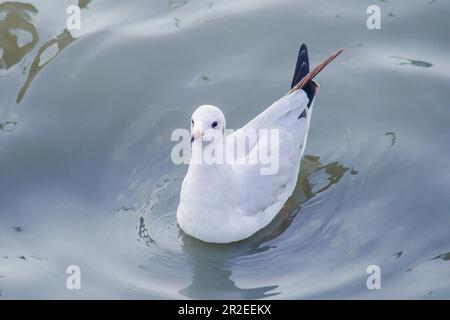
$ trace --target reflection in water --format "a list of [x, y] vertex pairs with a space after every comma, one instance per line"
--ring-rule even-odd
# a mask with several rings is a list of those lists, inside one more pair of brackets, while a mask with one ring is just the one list
[[[33, 5], [24, 3], [14, 2], [5, 2], [0, 4], [0, 13], [7, 13], [3, 20], [0, 20], [0, 47], [3, 53], [0, 60], [0, 69], [8, 69], [12, 66], [18, 63], [23, 59], [25, 55], [33, 49], [39, 40], [38, 34], [35, 27], [31, 22], [30, 14], [39, 12]], [[31, 35], [31, 40], [24, 44], [20, 43], [20, 38], [11, 32], [16, 32], [21, 31]]]
[[437, 256], [431, 259], [431, 260], [435, 260], [440, 259], [446, 261], [450, 261], [450, 252], [446, 252], [448, 253], [444, 253]]
[[[234, 299], [253, 299], [269, 297], [280, 293], [275, 291], [279, 286], [274, 285], [251, 288], [239, 288], [231, 278], [235, 258], [249, 256], [269, 250], [274, 247], [266, 243], [277, 238], [288, 228], [299, 211], [302, 204], [338, 183], [350, 168], [344, 166], [336, 162], [324, 165], [321, 164], [320, 157], [307, 155], [302, 160], [298, 183], [292, 195], [276, 218], [265, 228], [246, 240], [230, 244], [208, 244], [193, 238], [179, 231], [184, 251], [190, 258], [192, 269], [192, 284], [179, 291], [180, 294], [189, 298], [210, 298], [219, 296]], [[317, 190], [314, 190], [315, 184], [313, 183], [314, 175], [323, 172], [327, 177], [327, 182]]]
[[433, 66], [433, 64], [425, 61], [415, 60], [407, 58], [396, 56], [392, 56], [392, 58], [400, 59], [404, 61], [404, 62], [399, 63], [399, 65], [411, 65], [419, 67], [423, 67], [428, 68]]
[[[302, 160], [301, 167], [299, 174], [298, 181], [292, 195], [283, 207], [281, 211], [271, 223], [266, 228], [254, 235], [262, 239], [252, 246], [252, 251], [256, 253], [261, 251], [270, 249], [270, 247], [265, 247], [261, 248], [259, 244], [275, 239], [285, 231], [290, 225], [297, 214], [300, 210], [302, 204], [313, 198], [317, 195], [327, 190], [333, 185], [337, 184], [341, 180], [344, 175], [350, 168], [342, 165], [337, 162], [333, 162], [322, 166], [319, 156], [305, 155]], [[314, 178], [319, 174], [324, 174], [326, 177], [325, 183], [319, 184], [314, 182]], [[354, 175], [358, 173], [357, 171], [352, 169], [350, 174]]]
[[186, 0], [168, 0], [168, 3], [171, 7], [171, 9], [177, 9], [181, 7], [182, 7], [188, 3], [188, 1]]
[[400, 252], [395, 253], [393, 256], [396, 261], [398, 259], [402, 256], [403, 252], [403, 251], [398, 251]]
[[[173, 210], [166, 211], [167, 203], [175, 204], [178, 200], [178, 190], [182, 181], [181, 177], [170, 178], [166, 177], [156, 185], [148, 200], [142, 208], [133, 211], [138, 212], [139, 222], [137, 226], [138, 234], [138, 241], [145, 244], [151, 251], [151, 255], [148, 260], [148, 265], [139, 265], [140, 269], [150, 271], [154, 262], [176, 264], [188, 259], [188, 265], [192, 270], [191, 283], [177, 292], [187, 298], [206, 298], [221, 297], [235, 299], [254, 299], [273, 296], [279, 294], [278, 285], [271, 283], [257, 287], [245, 288], [240, 288], [232, 278], [233, 269], [237, 264], [236, 259], [254, 256], [255, 264], [259, 263], [257, 254], [267, 252], [276, 246], [270, 243], [287, 230], [300, 210], [301, 205], [338, 183], [346, 173], [357, 174], [357, 171], [344, 166], [336, 162], [323, 165], [318, 156], [306, 155], [302, 161], [298, 183], [292, 195], [276, 218], [265, 228], [246, 240], [230, 244], [213, 244], [202, 242], [187, 235], [175, 227]], [[181, 240], [182, 261], [178, 260], [178, 255], [174, 255], [174, 251], [179, 245]], [[325, 176], [325, 181], [317, 182], [317, 176]], [[174, 238], [168, 242], [167, 237], [171, 232]], [[147, 217], [147, 227], [143, 217]], [[165, 261], [171, 257], [169, 262]]]
[[92, 2], [92, 0], [79, 0], [78, 3], [78, 7], [81, 9], [88, 8], [88, 4]]
[[[62, 33], [55, 38], [48, 40], [44, 45], [39, 48], [38, 52], [33, 61], [29, 70], [27, 78], [24, 84], [19, 91], [16, 102], [20, 103], [24, 95], [30, 84], [36, 75], [66, 47], [70, 44], [76, 40], [67, 29], [64, 29]], [[48, 56], [50, 51], [50, 58]]]
[[200, 241], [180, 232], [184, 251], [190, 256], [192, 271], [192, 283], [178, 292], [187, 298], [205, 299], [217, 297], [225, 297], [228, 299], [257, 299], [271, 296], [279, 294], [278, 292], [269, 292], [277, 289], [277, 285], [257, 287], [253, 288], [239, 288], [231, 278], [232, 273], [231, 268], [233, 266], [232, 259], [241, 256], [247, 255], [246, 250], [247, 246], [241, 246], [241, 243], [225, 245], [208, 244]]
[[24, 230], [25, 229], [21, 226], [17, 226], [12, 228], [15, 232], [23, 232]]
[[388, 149], [392, 147], [395, 143], [396, 141], [396, 137], [395, 132], [387, 132], [384, 134], [388, 137], [391, 137], [391, 143], [388, 147]]
[[[302, 184], [302, 189], [304, 193], [306, 200], [310, 199], [317, 194], [326, 190], [334, 184], [338, 183], [343, 176], [350, 168], [345, 167], [337, 162], [335, 162], [325, 165], [321, 165], [320, 158], [319, 156], [305, 155], [303, 163], [312, 171], [304, 173], [308, 175], [300, 175], [299, 179]], [[323, 169], [328, 177], [327, 179], [328, 183], [317, 191], [313, 191], [313, 185], [309, 182], [309, 177], [315, 173], [321, 171]], [[297, 186], [296, 190], [300, 189]]]
[[[37, 13], [38, 11], [33, 5], [24, 3], [14, 2], [5, 2], [0, 5], [0, 13], [6, 12], [5, 18], [0, 21], [0, 47], [3, 52], [0, 62], [0, 69], [7, 69], [21, 61], [35, 46], [39, 39], [38, 33], [31, 21], [29, 13]], [[29, 86], [38, 73], [66, 47], [77, 39], [71, 35], [70, 30], [64, 29], [60, 34], [44, 43], [39, 49], [29, 68], [27, 77], [16, 98], [16, 102], [20, 103]], [[20, 30], [25, 32], [31, 34], [31, 41], [23, 45], [19, 44], [20, 40], [16, 35], [10, 32]], [[92, 0], [79, 0], [78, 5], [81, 9], [86, 8]]]
[[181, 20], [179, 18], [175, 17], [174, 18], [174, 22], [175, 20], [174, 25], [177, 27], [175, 28], [180, 28], [180, 24]]
[[432, 261], [441, 260], [446, 261], [450, 261], [450, 252], [445, 252], [434, 257], [418, 263], [407, 269], [406, 271], [409, 272], [413, 271], [415, 268], [424, 263], [426, 263]]
[[0, 123], [0, 131], [7, 132], [12, 132], [15, 128], [17, 124], [17, 122], [13, 121], [5, 121]]
[[149, 246], [153, 243], [155, 243], [155, 241], [151, 238], [145, 225], [144, 218], [142, 217], [140, 217], [139, 229], [138, 233], [139, 237], [138, 242], [141, 238], [144, 241], [147, 246]]

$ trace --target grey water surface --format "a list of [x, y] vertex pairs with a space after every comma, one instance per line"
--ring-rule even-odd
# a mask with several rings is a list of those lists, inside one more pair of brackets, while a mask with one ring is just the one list
[[[450, 298], [450, 0], [379, 1], [270, 0], [136, 0], [130, 1], [80, 0], [81, 30], [66, 29], [67, 7], [77, 0], [29, 0], [0, 2], [0, 299], [93, 298], [263, 298], [286, 299], [313, 298], [418, 298], [425, 299]], [[192, 239], [179, 230], [175, 216], [186, 165], [175, 165], [170, 159], [173, 129], [189, 128], [191, 112], [200, 104], [216, 104], [226, 113], [228, 128], [238, 128], [288, 91], [298, 49], [301, 42], [308, 43], [311, 65], [318, 63], [339, 47], [347, 50], [316, 78], [322, 87], [316, 101], [308, 143], [295, 192], [272, 224], [247, 240], [229, 245], [211, 245]], [[366, 8], [372, 4], [380, 5], [382, 30], [368, 30]], [[67, 269], [71, 264], [81, 267], [81, 290], [66, 289]], [[381, 268], [381, 290], [369, 290], [366, 284], [370, 264]]]

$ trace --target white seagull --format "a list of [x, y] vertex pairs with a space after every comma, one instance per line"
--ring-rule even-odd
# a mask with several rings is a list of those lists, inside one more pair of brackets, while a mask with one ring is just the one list
[[[269, 224], [281, 209], [295, 188], [309, 129], [314, 99], [318, 91], [319, 86], [313, 79], [319, 72], [343, 51], [343, 48], [337, 51], [310, 72], [306, 44], [301, 44], [290, 91], [243, 127], [231, 134], [225, 136], [225, 116], [219, 108], [211, 105], [203, 105], [197, 108], [192, 115], [191, 126], [192, 158], [201, 153], [207, 147], [201, 142], [214, 140], [219, 135], [227, 145], [226, 150], [229, 151], [230, 142], [236, 142], [247, 130], [276, 129], [280, 133], [276, 142], [279, 152], [278, 169], [275, 174], [265, 175], [261, 174], [262, 164], [215, 163], [198, 163], [191, 161], [182, 185], [177, 213], [178, 226], [188, 235], [206, 242], [219, 243], [228, 243], [246, 239]], [[267, 139], [259, 137], [249, 142], [243, 158], [250, 158], [260, 146], [268, 144]]]

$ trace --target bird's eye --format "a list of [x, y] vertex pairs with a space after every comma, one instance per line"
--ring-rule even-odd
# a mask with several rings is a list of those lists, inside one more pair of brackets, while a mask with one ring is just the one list
[[212, 128], [216, 128], [218, 124], [218, 121], [214, 121], [212, 124]]
[[194, 125], [194, 120], [192, 119], [191, 121], [193, 127]]

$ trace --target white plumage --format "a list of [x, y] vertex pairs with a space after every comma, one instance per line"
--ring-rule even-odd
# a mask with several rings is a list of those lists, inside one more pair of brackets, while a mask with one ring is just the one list
[[[247, 238], [270, 223], [283, 206], [294, 190], [297, 180], [300, 163], [305, 147], [310, 124], [314, 98], [317, 93], [318, 85], [312, 79], [318, 72], [339, 54], [342, 50], [335, 53], [310, 73], [306, 48], [303, 44], [300, 50], [291, 91], [273, 104], [243, 127], [231, 134], [224, 136], [226, 124], [224, 115], [219, 108], [209, 105], [200, 106], [193, 114], [191, 123], [192, 143], [192, 159], [182, 185], [177, 215], [178, 224], [183, 231], [191, 236], [207, 242], [224, 243], [234, 242]], [[220, 163], [196, 163], [192, 161], [196, 156], [201, 157], [206, 147], [203, 139], [210, 140], [223, 148], [227, 154], [236, 150], [235, 145], [243, 139], [247, 132], [258, 132], [274, 130], [278, 133], [277, 139], [260, 136], [249, 140], [245, 152], [240, 154], [241, 158], [236, 161]], [[269, 174], [262, 174], [268, 165], [259, 161], [254, 164], [251, 160], [260, 149], [267, 150], [278, 150], [276, 171]], [[265, 149], [267, 143], [269, 147]]]

